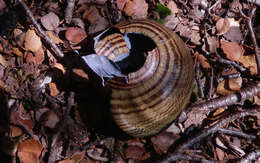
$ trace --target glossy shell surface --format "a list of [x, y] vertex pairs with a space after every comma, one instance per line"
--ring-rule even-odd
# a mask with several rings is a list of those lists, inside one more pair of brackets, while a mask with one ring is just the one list
[[[173, 121], [185, 107], [189, 100], [192, 91], [194, 80], [194, 74], [192, 57], [184, 43], [176, 34], [157, 22], [149, 20], [135, 20], [128, 22], [124, 22], [114, 26], [119, 29], [122, 34], [127, 33], [140, 33], [147, 36], [155, 42], [156, 48], [149, 52], [144, 64], [138, 71], [130, 73], [128, 83], [120, 79], [114, 78], [109, 80], [107, 85], [112, 91], [110, 102], [110, 109], [114, 120], [119, 127], [128, 134], [134, 137], [144, 137], [154, 135], [156, 134], [173, 122]], [[108, 53], [110, 48], [118, 48], [123, 47], [122, 51], [126, 51], [126, 46], [121, 41], [115, 40], [120, 36], [110, 37], [107, 45], [103, 42], [101, 42]], [[112, 41], [122, 43], [115, 46], [110, 46]]]

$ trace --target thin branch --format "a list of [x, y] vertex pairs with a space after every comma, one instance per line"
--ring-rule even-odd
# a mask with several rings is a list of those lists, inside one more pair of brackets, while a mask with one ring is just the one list
[[221, 119], [214, 125], [208, 128], [205, 128], [195, 135], [194, 136], [190, 136], [187, 140], [178, 145], [174, 146], [175, 148], [174, 152], [173, 153], [166, 156], [166, 157], [159, 161], [161, 163], [165, 163], [170, 162], [175, 160], [176, 155], [182, 154], [185, 149], [187, 149], [196, 143], [203, 140], [203, 139], [211, 134], [218, 132], [220, 127], [223, 126], [223, 125], [235, 120], [246, 116], [256, 112], [260, 111], [260, 107], [254, 107], [254, 108], [236, 113], [227, 117], [225, 117]]
[[60, 57], [64, 57], [64, 55], [57, 46], [49, 37], [40, 26], [37, 22], [32, 13], [28, 7], [23, 0], [18, 0], [18, 1], [24, 9], [28, 17], [29, 17], [37, 31], [46, 42], [51, 46], [53, 50], [56, 54], [57, 55]]
[[259, 51], [259, 47], [258, 47], [255, 34], [253, 29], [252, 20], [253, 16], [255, 15], [256, 7], [255, 7], [251, 9], [249, 16], [246, 16], [241, 9], [239, 9], [241, 16], [246, 20], [247, 26], [249, 30], [249, 33], [254, 49], [256, 62], [257, 66], [258, 74], [260, 74], [260, 55], [258, 51]]
[[236, 104], [240, 102], [242, 102], [260, 93], [260, 86], [256, 85], [254, 86], [250, 86], [240, 91], [226, 96], [222, 96], [214, 99], [212, 99], [206, 102], [201, 102], [203, 103], [196, 104], [188, 108], [187, 110], [200, 109], [210, 110], [214, 110], [220, 107], [228, 106]]
[[55, 150], [56, 150], [55, 146], [57, 145], [57, 141], [60, 135], [60, 134], [63, 130], [69, 117], [70, 112], [72, 107], [73, 107], [74, 103], [74, 96], [75, 96], [74, 92], [70, 92], [67, 102], [67, 108], [65, 114], [63, 115], [63, 119], [58, 123], [55, 130], [56, 132], [52, 137], [51, 142], [52, 140], [49, 152], [49, 156], [48, 161], [50, 163], [52, 163], [56, 161], [56, 154]]
[[231, 136], [242, 137], [240, 138], [251, 139], [256, 139], [256, 136], [247, 134], [239, 131], [230, 130], [230, 129], [219, 128], [218, 131], [219, 133], [226, 134]]
[[198, 92], [200, 97], [202, 98], [206, 97], [204, 96], [204, 92], [201, 84], [200, 75], [200, 63], [201, 62], [197, 61], [195, 67], [196, 65], [195, 69], [196, 75], [195, 74], [196, 79], [196, 83], [198, 87]]
[[75, 0], [67, 0], [67, 6], [65, 10], [65, 22], [68, 24], [70, 24], [72, 19], [74, 8], [75, 4]]
[[255, 150], [249, 153], [242, 158], [238, 163], [250, 163], [254, 160], [255, 160], [260, 157], [260, 149], [256, 149], [258, 150]]

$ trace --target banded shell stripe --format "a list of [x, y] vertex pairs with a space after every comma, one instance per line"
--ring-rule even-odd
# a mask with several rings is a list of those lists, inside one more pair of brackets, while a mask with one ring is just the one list
[[[157, 29], [155, 30], [160, 32], [158, 34], [150, 33], [144, 31], [154, 27], [151, 25], [147, 25], [151, 28], [145, 28], [144, 23], [140, 24], [137, 22], [131, 24], [138, 25], [143, 30], [140, 33], [145, 33], [154, 40], [157, 46], [160, 59], [159, 65], [152, 78], [144, 81], [146, 85], [142, 84], [140, 86], [145, 88], [140, 88], [144, 95], [133, 99], [134, 95], [141, 95], [138, 93], [139, 85], [135, 88], [135, 87], [130, 90], [131, 96], [125, 92], [128, 95], [124, 95], [124, 91], [111, 87], [117, 91], [112, 93], [111, 106], [111, 111], [113, 112], [115, 121], [118, 123], [119, 127], [128, 133], [135, 136], [140, 137], [145, 136], [149, 131], [147, 130], [153, 129], [153, 134], [157, 133], [164, 126], [170, 123], [178, 114], [184, 106], [180, 106], [180, 104], [177, 97], [184, 93], [188, 95], [181, 98], [181, 101], [188, 97], [191, 92], [188, 90], [180, 93], [175, 89], [176, 85], [181, 85], [179, 81], [185, 80], [187, 76], [181, 77], [180, 73], [181, 74], [185, 74], [182, 70], [182, 65], [184, 64], [193, 63], [188, 59], [185, 60], [185, 56], [180, 55], [182, 54], [181, 49], [178, 48], [175, 40], [169, 39], [165, 42], [159, 42], [166, 39], [161, 36], [161, 34], [166, 29], [159, 30]], [[138, 27], [133, 28], [129, 26], [124, 27], [128, 31], [133, 31], [138, 32]], [[149, 88], [155, 88], [150, 92], [144, 93], [143, 90], [149, 90]], [[176, 104], [178, 104], [177, 109], [173, 110], [171, 108]], [[119, 26], [120, 29], [124, 29], [123, 27]], [[166, 33], [168, 36], [172, 36], [170, 34]], [[184, 84], [189, 83], [184, 81]], [[150, 96], [145, 95], [148, 93]], [[160, 35], [162, 39], [159, 39]], [[170, 58], [174, 56], [174, 59]], [[182, 64], [182, 58], [184, 59]], [[116, 100], [117, 97], [120, 100]], [[175, 81], [175, 83], [171, 81]], [[128, 105], [130, 106], [128, 109]], [[166, 117], [168, 118], [166, 121]]]
[[129, 49], [128, 49], [125, 41], [122, 35], [117, 33], [110, 35], [105, 39], [100, 40], [96, 45], [95, 49], [96, 53], [96, 54], [106, 56], [111, 60], [113, 61], [116, 57], [123, 53], [129, 53]]

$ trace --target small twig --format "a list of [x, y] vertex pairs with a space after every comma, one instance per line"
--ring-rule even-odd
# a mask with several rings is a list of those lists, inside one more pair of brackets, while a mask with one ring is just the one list
[[211, 99], [212, 97], [213, 91], [214, 77], [214, 72], [212, 67], [211, 69], [211, 74], [210, 79], [209, 92], [208, 90], [209, 94], [208, 92], [208, 98]]
[[217, 82], [219, 83], [224, 80], [229, 79], [233, 79], [241, 77], [241, 74], [239, 73], [234, 73], [232, 74], [226, 75], [220, 76], [222, 77], [217, 78]]
[[219, 0], [214, 3], [216, 4], [213, 4], [209, 9], [208, 7], [208, 12], [211, 16], [215, 16], [216, 15], [212, 14], [211, 10], [217, 6], [221, 1], [222, 0]]
[[75, 96], [74, 92], [70, 92], [67, 102], [67, 108], [65, 114], [64, 113], [63, 118], [57, 125], [55, 131], [57, 131], [52, 137], [51, 142], [51, 146], [50, 146], [48, 162], [51, 163], [55, 162], [56, 160], [56, 154], [55, 150], [56, 150], [55, 146], [57, 142], [58, 138], [60, 135], [60, 134], [63, 130], [69, 117], [70, 112], [72, 107], [73, 107], [74, 103], [74, 96]]
[[235, 62], [236, 61], [232, 61], [222, 58], [223, 57], [218, 57], [218, 62], [223, 64], [230, 65], [234, 66], [236, 68], [241, 72], [245, 72], [247, 69], [241, 65]]
[[244, 111], [238, 112], [234, 114], [227, 117], [225, 117], [221, 119], [214, 125], [208, 128], [205, 128], [195, 135], [190, 137], [185, 141], [178, 145], [173, 144], [175, 145], [174, 153], [170, 154], [161, 160], [160, 159], [160, 163], [165, 163], [170, 162], [175, 160], [176, 155], [182, 154], [185, 149], [187, 149], [196, 143], [197, 143], [203, 139], [211, 134], [218, 132], [220, 127], [227, 123], [228, 123], [235, 120], [249, 115], [256, 112], [260, 111], [260, 107], [254, 107], [254, 108]]
[[70, 24], [72, 19], [74, 8], [75, 4], [75, 0], [67, 0], [67, 6], [65, 10], [65, 22], [68, 24]]
[[254, 4], [260, 6], [260, 0], [248, 0], [246, 1]]
[[259, 48], [257, 44], [256, 37], [254, 32], [252, 23], [252, 19], [255, 13], [256, 9], [256, 7], [255, 7], [251, 9], [249, 16], [246, 16], [241, 9], [239, 9], [241, 16], [246, 20], [247, 26], [249, 30], [250, 37], [254, 48], [255, 56], [257, 66], [258, 74], [260, 74], [260, 55], [258, 51], [259, 51]]
[[239, 131], [230, 130], [230, 129], [219, 128], [218, 131], [219, 133], [226, 134], [231, 136], [242, 137], [240, 138], [251, 139], [256, 139], [256, 136], [243, 133]]
[[204, 95], [203, 89], [201, 84], [200, 75], [200, 63], [201, 62], [197, 61], [195, 67], [196, 65], [195, 69], [196, 75], [195, 74], [196, 79], [196, 83], [198, 87], [198, 92], [200, 97], [202, 98], [206, 97]]
[[52, 48], [55, 53], [60, 57], [64, 57], [64, 55], [57, 46], [49, 37], [40, 26], [37, 22], [32, 13], [28, 7], [23, 0], [18, 0], [18, 1], [24, 9], [28, 17], [29, 17], [37, 31], [43, 38]]
[[226, 96], [222, 96], [214, 99], [212, 99], [206, 102], [201, 102], [203, 103], [196, 104], [188, 108], [187, 110], [196, 109], [214, 110], [220, 107], [228, 106], [236, 104], [240, 102], [242, 102], [248, 99], [249, 98], [254, 96], [260, 93], [260, 86], [254, 85], [256, 86], [250, 86], [240, 91]]
[[254, 160], [255, 160], [260, 157], [260, 149], [256, 149], [258, 150], [255, 150], [249, 153], [242, 158], [238, 163], [250, 163]]

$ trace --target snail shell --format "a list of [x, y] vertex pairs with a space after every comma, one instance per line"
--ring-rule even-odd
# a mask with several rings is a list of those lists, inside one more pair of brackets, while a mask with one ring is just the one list
[[[173, 121], [185, 107], [189, 100], [192, 91], [194, 80], [194, 74], [192, 57], [184, 43], [176, 34], [157, 22], [149, 20], [133, 20], [129, 22], [124, 22], [114, 26], [116, 28], [123, 34], [134, 33], [141, 34], [150, 38], [154, 42], [156, 47], [151, 51], [149, 51], [143, 66], [136, 71], [128, 74], [128, 81], [126, 82], [120, 78], [113, 78], [109, 79], [106, 86], [110, 88], [112, 92], [110, 102], [110, 110], [115, 123], [126, 133], [134, 137], [144, 137], [156, 134], [171, 124]], [[116, 34], [112, 34], [101, 39], [100, 38], [96, 40], [95, 49], [98, 55], [103, 55], [113, 61], [118, 60], [118, 56], [123, 53], [128, 53], [129, 47], [124, 39], [124, 35]]]

